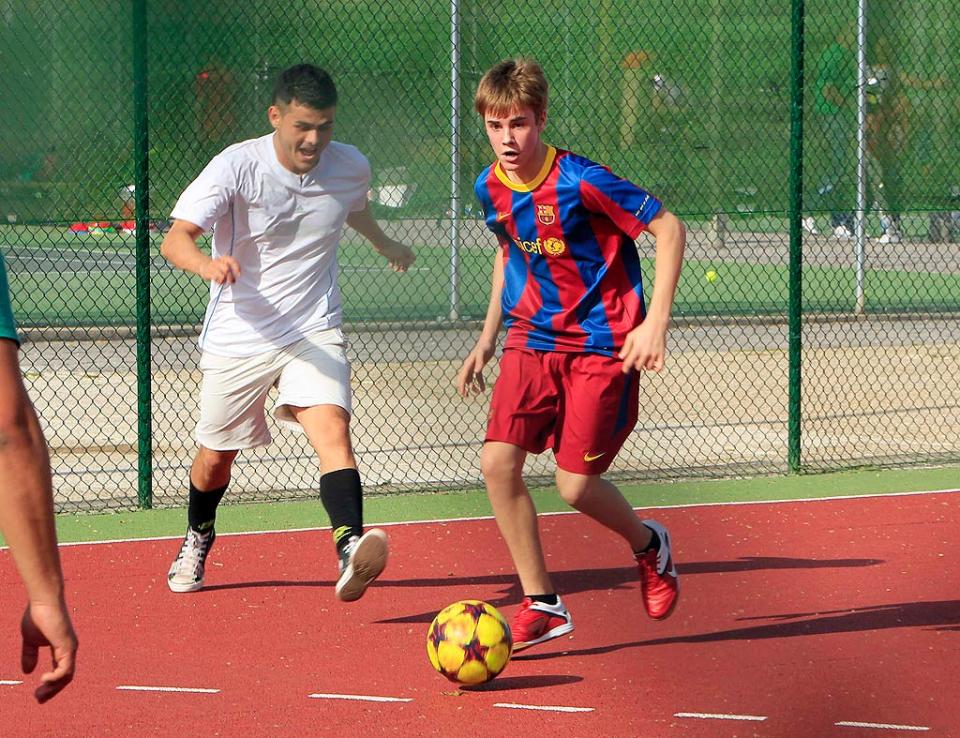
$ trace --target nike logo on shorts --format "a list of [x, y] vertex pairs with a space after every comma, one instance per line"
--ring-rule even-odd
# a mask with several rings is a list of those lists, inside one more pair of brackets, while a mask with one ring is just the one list
[[605, 452], [602, 452], [598, 454], [585, 453], [582, 459], [586, 462], [591, 462], [605, 455]]

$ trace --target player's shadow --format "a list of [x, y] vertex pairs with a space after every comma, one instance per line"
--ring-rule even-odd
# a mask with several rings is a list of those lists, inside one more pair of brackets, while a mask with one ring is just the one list
[[[865, 567], [885, 563], [880, 559], [812, 559], [789, 557], [743, 557], [732, 561], [689, 562], [677, 565], [680, 576], [772, 570]], [[496, 598], [488, 597], [486, 601], [497, 608], [519, 603], [523, 596], [517, 578], [512, 574], [493, 575], [466, 577], [455, 576], [398, 580], [379, 580], [379, 587], [403, 588], [456, 587], [465, 591], [482, 586], [502, 586], [501, 592]], [[551, 578], [557, 591], [567, 595], [584, 592], [638, 587], [636, 566], [601, 569], [583, 569], [551, 572]], [[436, 612], [425, 612], [379, 621], [383, 623], [430, 623]]]
[[814, 613], [794, 613], [742, 618], [738, 620], [771, 621], [758, 625], [701, 633], [644, 640], [580, 649], [569, 649], [552, 653], [517, 655], [513, 660], [538, 660], [566, 656], [600, 655], [626, 649], [654, 647], [668, 645], [817, 636], [838, 633], [863, 632], [901, 628], [921, 628], [940, 632], [960, 630], [960, 600], [896, 603]]
[[206, 585], [200, 590], [194, 594], [201, 595], [205, 592], [211, 592], [221, 590], [227, 590], [253, 588], [284, 588], [293, 587], [316, 588], [332, 588], [336, 585], [336, 580], [261, 580], [263, 581], [241, 582], [229, 583], [210, 585]]
[[469, 692], [493, 692], [557, 686], [575, 683], [583, 681], [583, 677], [575, 675], [549, 675], [535, 675], [511, 677], [498, 676], [495, 680], [483, 684], [468, 686], [460, 686], [461, 690]]
[[[689, 562], [678, 565], [679, 574], [687, 576], [705, 574], [742, 572], [761, 570], [865, 567], [885, 563], [880, 559], [808, 559], [788, 557], [742, 557], [732, 561]], [[494, 606], [505, 606], [520, 601], [520, 591], [516, 576], [512, 574], [399, 579], [380, 579], [375, 587], [404, 588], [503, 586], [504, 590], [498, 598], [487, 600]], [[638, 578], [635, 566], [563, 571], [550, 573], [558, 591], [568, 594], [633, 586]], [[221, 590], [254, 588], [308, 587], [324, 588], [335, 586], [335, 580], [262, 580], [208, 585], [199, 592], [209, 592]], [[413, 616], [382, 622], [431, 622], [433, 614]]]

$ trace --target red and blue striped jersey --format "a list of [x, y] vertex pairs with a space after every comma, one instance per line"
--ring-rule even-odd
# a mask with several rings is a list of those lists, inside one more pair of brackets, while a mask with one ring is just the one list
[[580, 352], [613, 355], [620, 349], [627, 333], [641, 323], [645, 314], [640, 258], [634, 241], [661, 209], [660, 201], [636, 185], [613, 174], [608, 168], [565, 150], [549, 147], [543, 167], [533, 181], [522, 185], [509, 180], [497, 162], [483, 171], [476, 181], [475, 191], [483, 207], [486, 225], [496, 235], [503, 251], [504, 283], [501, 302], [507, 333], [505, 347], [564, 352]]

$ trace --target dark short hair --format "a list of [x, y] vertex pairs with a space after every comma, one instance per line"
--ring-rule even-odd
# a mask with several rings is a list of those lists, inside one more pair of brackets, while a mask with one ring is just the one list
[[304, 63], [292, 66], [282, 71], [279, 75], [274, 86], [273, 103], [287, 105], [294, 99], [299, 103], [317, 110], [322, 110], [337, 105], [337, 92], [333, 80], [327, 71], [311, 64]]

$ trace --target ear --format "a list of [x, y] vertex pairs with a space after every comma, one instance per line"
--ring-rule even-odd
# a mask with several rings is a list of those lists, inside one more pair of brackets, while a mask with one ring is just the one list
[[271, 105], [268, 109], [268, 118], [273, 128], [278, 129], [280, 125], [282, 115], [279, 107], [275, 105]]
[[539, 131], [543, 131], [545, 127], [547, 118], [547, 110], [545, 109], [540, 112], [538, 117], [538, 121], [537, 123]]

